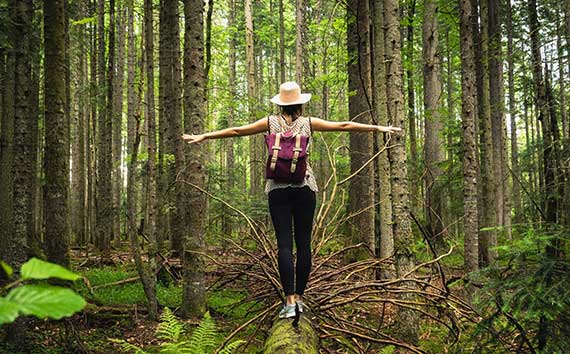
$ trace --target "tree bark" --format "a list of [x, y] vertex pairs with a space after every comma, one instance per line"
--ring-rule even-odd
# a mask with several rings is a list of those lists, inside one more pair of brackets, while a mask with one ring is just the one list
[[305, 20], [304, 16], [305, 8], [305, 0], [296, 0], [296, 67], [295, 65], [296, 73], [296, 82], [303, 87], [303, 79], [305, 74], [304, 71], [304, 61], [306, 57], [304, 46], [305, 46]]
[[69, 234], [68, 211], [68, 178], [69, 170], [67, 134], [68, 130], [65, 117], [65, 25], [64, 0], [48, 0], [44, 4], [45, 87], [45, 148], [44, 163], [45, 185], [44, 189], [45, 227], [45, 246], [48, 260], [65, 266], [69, 266]]
[[475, 58], [472, 27], [474, 19], [472, 0], [460, 0], [460, 39], [462, 70], [462, 111], [463, 145], [464, 152], [463, 157], [463, 190], [464, 224], [464, 266], [465, 272], [471, 272], [478, 269], [478, 217], [477, 194], [478, 170], [476, 129], [476, 91]]
[[[16, 55], [14, 46], [6, 50], [6, 61], [5, 76], [3, 79], [3, 91], [2, 121], [0, 135], [0, 239], [3, 245], [9, 245], [13, 235], [13, 189], [14, 177], [13, 173], [14, 155], [14, 128], [15, 88], [15, 61]], [[0, 256], [4, 259], [8, 261], [11, 256], [10, 250], [0, 247]], [[8, 25], [9, 41], [13, 42], [16, 35], [15, 30], [12, 26]], [[10, 6], [11, 11], [10, 17], [16, 18], [16, 13], [15, 4], [11, 3]]]
[[[168, 159], [168, 186], [174, 186], [177, 176], [182, 176], [185, 164], [184, 147], [181, 137], [183, 132], [181, 114], [181, 86], [180, 51], [179, 47], [180, 39], [178, 17], [179, 19], [178, 0], [162, 0], [161, 5], [161, 39], [160, 43], [162, 56], [160, 66], [162, 93], [162, 106], [161, 110], [168, 133], [166, 140], [165, 152], [174, 158], [174, 163]], [[187, 229], [185, 217], [186, 210], [187, 190], [186, 186], [180, 183], [176, 185], [176, 189], [168, 188], [173, 195], [169, 195], [175, 210], [169, 212], [169, 225], [172, 243], [171, 249], [182, 256], [183, 250], [183, 242]]]
[[[512, 174], [518, 178], [521, 178], [521, 174], [519, 170], [518, 158], [517, 129], [516, 120], [517, 114], [515, 98], [514, 69], [513, 31], [512, 14], [512, 7], [510, 1], [506, 1], [506, 26], [508, 38], [507, 49], [508, 73], [509, 99], [510, 128], [511, 134], [511, 158]], [[514, 218], [515, 223], [518, 223], [522, 221], [522, 206], [520, 189], [520, 185], [513, 178], [512, 191]], [[561, 83], [561, 89], [563, 87]]]
[[[281, 83], [285, 83], [285, 21], [283, 18], [285, 10], [283, 7], [283, 0], [279, 0], [279, 71], [281, 75]], [[251, 4], [251, 0], [247, 0], [245, 3], [246, 9], [246, 32], [248, 27], [247, 22], [248, 17], [247, 12], [249, 12], [249, 17], [253, 16], [252, 15]], [[253, 21], [251, 26], [252, 36], [251, 43], [253, 43]], [[249, 42], [247, 39], [247, 31], [246, 33], [246, 46]], [[249, 3], [249, 10], [247, 7]]]
[[[185, 20], [184, 59], [184, 110], [185, 132], [192, 134], [198, 134], [204, 130], [205, 122], [204, 66], [203, 17], [203, 0], [185, 0], [184, 4]], [[205, 269], [205, 261], [199, 253], [204, 252], [205, 240], [206, 196], [198, 190], [194, 189], [189, 192], [188, 219], [188, 232], [184, 240], [183, 269], [183, 301], [182, 310], [185, 317], [201, 317], [206, 310], [204, 273]], [[187, 145], [186, 154], [189, 163], [187, 176], [189, 181], [203, 188], [205, 187], [206, 173], [204, 163], [205, 145]]]
[[439, 166], [444, 159], [443, 142], [440, 135], [443, 130], [443, 123], [440, 116], [442, 97], [442, 88], [440, 67], [439, 42], [439, 34], [437, 24], [437, 5], [435, 0], [426, 0], [424, 4], [424, 21], [422, 30], [423, 44], [423, 76], [424, 84], [425, 132], [424, 155], [426, 171], [424, 172], [425, 194], [425, 206], [426, 228], [433, 242], [438, 253], [444, 252], [446, 245], [442, 218], [443, 206], [443, 197], [442, 172]]
[[[493, 156], [491, 128], [491, 118], [489, 88], [488, 43], [487, 29], [488, 17], [488, 13], [487, 8], [488, 0], [480, 0], [481, 6], [481, 11], [480, 18], [481, 28], [479, 33], [478, 21], [474, 19], [474, 26], [477, 26], [476, 55], [478, 111], [479, 120], [481, 184], [479, 210], [480, 223], [481, 227], [492, 228], [497, 226], [496, 204], [494, 203], [495, 193], [495, 185], [493, 182]], [[497, 236], [494, 230], [481, 232], [479, 246], [480, 265], [484, 266], [492, 263], [496, 257], [496, 252], [492, 249], [496, 244]]]
[[[246, 44], [247, 86], [249, 121], [252, 122], [256, 120], [257, 95], [256, 82], [256, 73], [254, 53], [254, 30], [253, 23], [252, 0], [245, 0], [244, 5], [246, 32], [245, 30]], [[257, 153], [257, 145], [261, 145], [261, 140], [255, 136], [250, 136], [249, 141], [250, 161], [249, 165], [250, 179], [250, 196], [254, 196], [259, 195], [261, 183], [260, 175], [261, 171], [259, 157]]]
[[121, 213], [122, 173], [122, 137], [123, 97], [124, 72], [125, 58], [125, 24], [126, 8], [124, 4], [117, 7], [118, 13], [115, 26], [117, 35], [116, 38], [117, 54], [115, 66], [116, 66], [116, 76], [113, 83], [114, 87], [113, 102], [113, 115], [112, 122], [113, 126], [112, 143], [112, 161], [113, 166], [112, 175], [113, 211], [113, 235], [115, 243], [120, 244], [121, 238]]
[[[413, 76], [414, 66], [414, 25], [413, 21], [415, 17], [415, 10], [416, 0], [411, 0], [408, 10], [408, 17], [406, 51], [407, 67], [406, 71], [407, 87], [407, 113], [409, 132], [410, 158], [410, 175], [413, 181], [419, 178], [418, 174], [419, 164], [416, 127], [416, 118], [414, 78]], [[420, 209], [418, 201], [421, 201], [420, 192], [420, 183], [413, 183], [411, 186], [411, 201], [410, 203], [412, 212], [417, 213]]]
[[500, 1], [496, 0], [487, 1], [488, 7], [488, 36], [489, 86], [491, 117], [491, 131], [493, 155], [493, 173], [492, 173], [495, 192], [494, 200], [498, 217], [497, 226], [506, 226], [502, 233], [510, 231], [510, 212], [506, 206], [508, 180], [505, 178], [506, 174], [504, 171], [507, 165], [504, 140], [504, 97], [501, 36], [501, 24]]
[[[390, 163], [393, 211], [393, 225], [395, 264], [397, 276], [402, 276], [408, 272], [414, 267], [415, 261], [412, 249], [413, 239], [411, 224], [409, 214], [409, 202], [407, 168], [405, 144], [405, 135], [399, 134], [392, 137], [394, 147], [389, 150], [389, 159]], [[386, 0], [384, 10], [386, 48], [387, 78], [387, 92], [388, 112], [394, 126], [403, 127], [405, 123], [402, 77], [401, 47], [399, 27], [399, 9], [397, 0]], [[418, 342], [418, 323], [417, 314], [408, 309], [400, 309], [401, 322], [400, 326], [399, 337], [413, 344]], [[412, 299], [411, 294], [404, 297]], [[406, 284], [411, 288], [414, 284]]]
[[[379, 251], [377, 255], [380, 258], [392, 257], [394, 250], [394, 243], [393, 232], [391, 223], [392, 219], [392, 200], [390, 180], [390, 167], [388, 159], [388, 152], [384, 152], [378, 156], [376, 165], [377, 183], [375, 186], [376, 190], [376, 203], [379, 203], [375, 217], [375, 231], [379, 240]], [[374, 91], [373, 89], [375, 114], [377, 123], [381, 125], [387, 125], [391, 124], [387, 112], [386, 71], [386, 66], [384, 61], [385, 53], [385, 37], [384, 32], [383, 1], [372, 1], [373, 21], [373, 63]], [[385, 134], [376, 134], [376, 150], [388, 143], [388, 136]], [[381, 277], [388, 278], [395, 275], [393, 267], [386, 267], [382, 272]]]
[[[349, 58], [348, 65], [349, 117], [354, 121], [368, 124], [372, 123], [372, 109], [370, 39], [369, 0], [350, 0], [347, 9], [347, 20], [348, 24], [347, 33], [348, 54]], [[365, 243], [371, 250], [375, 250], [374, 213], [374, 174], [373, 165], [369, 164], [350, 180], [348, 211], [351, 216], [348, 222], [349, 226], [349, 237], [346, 241], [351, 244]], [[350, 168], [351, 174], [360, 169], [371, 157], [373, 147], [372, 132], [351, 132], [349, 144], [350, 148]], [[368, 258], [372, 254], [361, 248], [346, 255], [350, 261]]]

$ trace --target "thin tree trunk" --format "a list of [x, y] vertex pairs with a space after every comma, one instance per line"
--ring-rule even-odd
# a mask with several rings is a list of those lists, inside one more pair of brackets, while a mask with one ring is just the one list
[[[371, 114], [372, 107], [370, 41], [369, 0], [351, 0], [347, 8], [348, 34], [347, 42], [349, 59], [348, 66], [348, 91], [355, 93], [349, 96], [349, 117], [356, 122], [371, 124], [372, 120]], [[349, 236], [347, 243], [352, 244], [365, 243], [371, 250], [375, 250], [374, 215], [374, 173], [373, 166], [369, 164], [350, 180], [348, 211], [351, 216], [349, 223]], [[373, 147], [372, 132], [351, 132], [350, 137], [350, 170], [352, 174], [361, 168], [371, 156]], [[361, 248], [347, 254], [348, 259], [352, 261], [371, 257], [366, 249]]]
[[[409, 204], [407, 166], [405, 144], [405, 135], [399, 134], [392, 137], [394, 147], [389, 150], [389, 159], [390, 163], [393, 211], [393, 225], [395, 264], [397, 276], [402, 276], [413, 269], [415, 263], [414, 254], [412, 250], [413, 237], [409, 213]], [[384, 16], [386, 32], [385, 37], [386, 48], [388, 116], [392, 117], [392, 125], [403, 128], [405, 119], [402, 80], [401, 44], [399, 26], [399, 9], [397, 0], [385, 0]], [[399, 337], [413, 344], [418, 342], [418, 323], [417, 314], [408, 309], [400, 309], [400, 324]], [[406, 298], [413, 301], [413, 296], [407, 294]], [[408, 287], [413, 288], [414, 284], [407, 284]]]
[[[379, 203], [375, 217], [375, 232], [379, 241], [379, 251], [377, 255], [380, 259], [390, 257], [394, 254], [394, 243], [393, 232], [391, 223], [392, 217], [392, 204], [390, 178], [390, 168], [388, 158], [388, 153], [384, 152], [378, 156], [376, 167], [376, 172], [378, 180], [376, 187], [376, 203]], [[387, 113], [386, 78], [386, 66], [384, 62], [385, 52], [383, 5], [383, 1], [372, 1], [373, 21], [373, 65], [375, 114], [376, 120], [379, 125], [387, 125], [391, 124]], [[375, 138], [375, 152], [387, 143], [389, 144], [387, 134], [377, 134]], [[380, 276], [383, 278], [389, 278], [394, 276], [394, 267], [384, 267]]]
[[[236, 7], [235, 0], [228, 0], [229, 15], [228, 16], [228, 27], [230, 32], [229, 47], [229, 73], [228, 86], [230, 97], [229, 96], [230, 103], [228, 109], [227, 125], [230, 127], [234, 125], [235, 105], [237, 95], [236, 90]], [[232, 191], [234, 187], [234, 180], [235, 176], [234, 169], [234, 154], [233, 139], [226, 139], [226, 156], [227, 178], [226, 187], [228, 191]], [[232, 231], [232, 226], [229, 209], [225, 208], [223, 221], [222, 224], [222, 234], [226, 237], [231, 237]]]
[[45, 86], [44, 90], [45, 98], [45, 146], [44, 165], [45, 183], [44, 192], [45, 228], [45, 247], [48, 260], [65, 266], [69, 266], [69, 252], [68, 193], [69, 162], [67, 158], [68, 154], [68, 139], [66, 122], [64, 113], [65, 107], [65, 17], [63, 0], [50, 0], [44, 2], [44, 12]]
[[478, 270], [478, 223], [477, 190], [478, 169], [476, 127], [477, 118], [476, 111], [476, 79], [475, 56], [473, 39], [472, 24], [474, 20], [473, 10], [473, 4], [471, 0], [460, 0], [460, 40], [462, 67], [462, 110], [463, 144], [464, 151], [463, 160], [463, 190], [464, 222], [464, 268], [466, 273]]
[[[254, 54], [254, 34], [252, 4], [252, 0], [245, 0], [244, 4], [246, 29], [245, 33], [246, 37], [246, 50], [247, 80], [248, 108], [250, 123], [256, 120], [256, 97], [257, 92], [256, 87], [256, 74]], [[256, 145], [259, 143], [259, 139], [252, 135], [249, 139], [250, 163], [249, 167], [250, 177], [250, 196], [258, 195], [261, 184], [259, 173], [262, 171], [258, 167], [259, 164]], [[282, 76], [283, 78], [284, 69], [282, 65]]]
[[[516, 119], [517, 115], [515, 97], [514, 70], [513, 30], [512, 15], [512, 9], [510, 0], [506, 1], [506, 26], [508, 38], [507, 49], [508, 71], [509, 101], [510, 126], [511, 134], [511, 158], [512, 174], [517, 178], [521, 179], [521, 174], [519, 170], [518, 157], [517, 130]], [[516, 224], [522, 221], [522, 212], [520, 187], [519, 183], [516, 183], [513, 178], [512, 191], [512, 196], [514, 212], [514, 220]]]
[[[281, 83], [286, 82], [285, 57], [285, 38], [284, 31], [285, 33], [284, 26], [284, 9], [283, 0], [279, 0], [279, 51], [280, 73]], [[246, 8], [246, 30], [247, 32], [247, 16], [247, 12], [249, 12], [251, 18], [251, 0], [246, 0], [245, 4]], [[253, 23], [251, 27], [253, 31]], [[246, 33], [246, 39], [248, 34]], [[249, 4], [249, 10], [247, 6], [248, 6]], [[253, 44], [253, 39], [251, 41]]]
[[122, 176], [122, 137], [123, 97], [124, 70], [125, 60], [125, 24], [126, 8], [123, 4], [118, 7], [118, 14], [115, 28], [117, 32], [116, 43], [117, 47], [116, 72], [116, 77], [114, 81], [113, 112], [112, 156], [113, 166], [112, 184], [113, 194], [113, 234], [115, 243], [120, 245], [121, 237], [121, 208]]
[[305, 48], [304, 50], [305, 42], [305, 20], [304, 16], [305, 8], [305, 0], [296, 0], [296, 67], [296, 80], [299, 85], [303, 86], [303, 78], [307, 73], [303, 71], [304, 65], [304, 61], [306, 57]]
[[424, 21], [422, 30], [423, 44], [423, 69], [424, 91], [425, 123], [424, 128], [425, 135], [424, 156], [426, 169], [424, 173], [425, 193], [425, 202], [426, 228], [436, 247], [438, 254], [446, 249], [442, 218], [443, 206], [443, 197], [442, 172], [439, 166], [444, 159], [443, 142], [440, 135], [443, 130], [443, 123], [440, 117], [442, 102], [442, 88], [440, 68], [441, 66], [439, 52], [439, 34], [437, 26], [437, 5], [435, 0], [426, 0], [424, 4]]
[[[419, 178], [418, 173], [418, 163], [419, 165], [417, 142], [415, 104], [415, 93], [413, 72], [414, 70], [414, 30], [413, 21], [415, 17], [416, 0], [412, 0], [409, 5], [408, 14], [406, 53], [408, 65], [406, 70], [407, 88], [407, 104], [408, 108], [407, 113], [409, 131], [410, 159], [410, 164], [411, 168], [410, 173], [412, 180], [416, 180]], [[413, 213], [417, 213], [419, 209], [418, 201], [421, 201], [420, 192], [420, 183], [413, 183], [411, 186], [411, 200], [410, 205]]]
[[[478, 40], [476, 40], [476, 60], [477, 72], [479, 131], [480, 140], [481, 182], [482, 186], [480, 192], [479, 214], [481, 227], [492, 228], [497, 226], [496, 203], [494, 203], [495, 193], [495, 185], [493, 182], [493, 156], [491, 128], [491, 118], [489, 88], [488, 42], [487, 30], [488, 16], [487, 6], [488, 0], [480, 0], [481, 6], [481, 12], [480, 16], [481, 28]], [[492, 249], [496, 244], [497, 236], [495, 231], [492, 229], [481, 233], [479, 248], [480, 264], [484, 266], [492, 263], [496, 257], [496, 252]], [[474, 26], [478, 26], [476, 20]]]

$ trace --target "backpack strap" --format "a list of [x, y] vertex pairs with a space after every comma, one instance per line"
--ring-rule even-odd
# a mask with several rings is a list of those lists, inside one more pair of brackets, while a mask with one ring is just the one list
[[311, 120], [311, 116], [308, 117], [309, 123], [309, 125], [311, 136], [313, 132]]
[[271, 133], [270, 126], [270, 117], [272, 116], [268, 115], [267, 118], [267, 131], [269, 135]]
[[302, 150], [301, 145], [301, 136], [300, 134], [296, 134], [295, 139], [295, 147], [293, 150], [294, 152], [290, 170], [291, 173], [294, 173], [296, 169], [299, 155]]
[[271, 171], [275, 171], [278, 154], [281, 149], [280, 144], [281, 133], [277, 133], [275, 141], [273, 146], [272, 147], [272, 155], [271, 159], [270, 166]]

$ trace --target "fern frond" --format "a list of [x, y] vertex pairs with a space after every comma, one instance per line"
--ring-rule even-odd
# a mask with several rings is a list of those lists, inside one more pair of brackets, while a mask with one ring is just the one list
[[247, 342], [243, 340], [237, 340], [227, 345], [218, 353], [221, 354], [232, 354], [234, 351], [236, 349], [243, 344]]
[[215, 323], [208, 312], [206, 312], [200, 324], [194, 331], [189, 341], [189, 348], [192, 353], [199, 354], [208, 353], [212, 351], [217, 345], [218, 339], [218, 335]]
[[120, 348], [121, 352], [130, 352], [136, 354], [150, 354], [141, 348], [132, 344], [127, 342], [127, 341], [120, 339], [108, 338], [108, 340], [112, 342], [120, 345]]
[[157, 328], [156, 333], [156, 337], [161, 340], [169, 342], [177, 342], [183, 332], [183, 326], [181, 322], [177, 319], [169, 308], [165, 308], [163, 312], [160, 317], [160, 322]]

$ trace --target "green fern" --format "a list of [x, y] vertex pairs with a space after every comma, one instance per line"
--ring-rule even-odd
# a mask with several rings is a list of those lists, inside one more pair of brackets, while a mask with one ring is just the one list
[[121, 352], [131, 352], [135, 354], [149, 354], [149, 353], [138, 347], [124, 340], [120, 339], [109, 338], [109, 341], [120, 345], [120, 348]]
[[217, 347], [217, 345], [219, 342], [217, 333], [215, 323], [208, 312], [206, 312], [199, 326], [193, 332], [189, 342], [189, 347], [194, 354], [208, 353]]
[[157, 328], [156, 335], [157, 338], [166, 342], [179, 342], [180, 337], [184, 330], [183, 326], [180, 322], [174, 315], [170, 309], [166, 307], [162, 313], [160, 317], [160, 322]]
[[[206, 312], [198, 327], [194, 331], [188, 340], [182, 340], [184, 337], [184, 325], [177, 319], [169, 308], [165, 308], [160, 317], [160, 321], [155, 334], [158, 339], [162, 341], [160, 345], [160, 354], [199, 354], [212, 353], [219, 344], [220, 340], [215, 323], [208, 312]], [[130, 352], [136, 354], [150, 354], [139, 347], [120, 339], [109, 339], [111, 342], [119, 344], [121, 352]], [[246, 342], [242, 340], [238, 340], [226, 345], [220, 352], [220, 354], [232, 354], [236, 348]]]
[[220, 354], [232, 354], [234, 351], [236, 349], [241, 345], [247, 342], [243, 340], [237, 340], [231, 343], [230, 343], [223, 348], [219, 353]]

